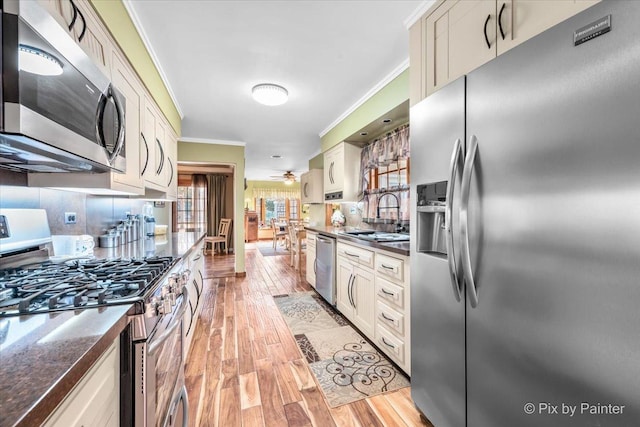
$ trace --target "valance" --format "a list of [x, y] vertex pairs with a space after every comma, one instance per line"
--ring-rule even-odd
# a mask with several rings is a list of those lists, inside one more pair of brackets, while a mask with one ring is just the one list
[[300, 199], [300, 188], [290, 189], [261, 188], [253, 188], [253, 198], [278, 199]]
[[406, 159], [410, 157], [409, 130], [409, 125], [406, 124], [380, 138], [375, 140], [363, 148], [361, 154], [361, 167], [360, 194], [363, 194], [365, 189], [369, 188], [369, 170], [382, 166], [386, 166], [401, 159]]

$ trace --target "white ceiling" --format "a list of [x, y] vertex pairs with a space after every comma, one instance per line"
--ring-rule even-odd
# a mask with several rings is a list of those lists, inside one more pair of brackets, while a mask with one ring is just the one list
[[[408, 56], [408, 31], [404, 23], [423, 2], [419, 1], [348, 0], [284, 1], [208, 1], [125, 0], [125, 4], [148, 44], [182, 115], [182, 138], [246, 143], [246, 179], [262, 179], [291, 170], [298, 175], [308, 169], [308, 160], [320, 152], [320, 133], [327, 130], [338, 118], [383, 80], [406, 67]], [[285, 105], [274, 107], [263, 106], [252, 100], [250, 93], [253, 85], [264, 82], [275, 83], [287, 88], [291, 97]], [[275, 154], [283, 156], [278, 160], [270, 159]]]

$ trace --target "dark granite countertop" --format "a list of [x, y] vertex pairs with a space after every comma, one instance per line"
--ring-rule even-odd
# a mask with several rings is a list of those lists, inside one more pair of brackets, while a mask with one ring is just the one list
[[90, 309], [5, 318], [0, 319], [0, 394], [0, 426], [32, 426], [42, 424], [73, 388], [82, 377], [112, 343], [126, 326], [128, 321], [126, 314], [131, 306], [124, 305]]
[[97, 258], [139, 258], [147, 256], [171, 256], [177, 258], [182, 258], [188, 255], [196, 243], [205, 236], [204, 232], [182, 232], [172, 233], [145, 238], [144, 240], [133, 241], [126, 244], [111, 248], [94, 248], [94, 256]]
[[[127, 312], [132, 305], [122, 305], [34, 315], [0, 318], [0, 389], [0, 427], [41, 425], [128, 324]], [[160, 256], [186, 257], [204, 236], [204, 232], [179, 232], [131, 242], [114, 248], [94, 248], [94, 257], [101, 258]]]
[[379, 249], [405, 256], [410, 256], [410, 242], [407, 241], [403, 242], [376, 242], [376, 241], [360, 239], [352, 235], [344, 234], [344, 230], [349, 230], [350, 226], [346, 228], [342, 227], [316, 226], [306, 226], [305, 229], [336, 238], [340, 240], [361, 245]]

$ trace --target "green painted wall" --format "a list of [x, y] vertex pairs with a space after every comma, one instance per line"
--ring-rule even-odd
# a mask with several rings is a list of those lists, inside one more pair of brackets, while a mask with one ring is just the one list
[[309, 170], [314, 169], [323, 169], [324, 167], [324, 157], [323, 153], [321, 153], [314, 157], [314, 158], [310, 159], [308, 164]]
[[186, 161], [202, 163], [227, 164], [234, 165], [235, 169], [234, 174], [234, 225], [233, 229], [234, 237], [234, 246], [236, 250], [235, 265], [235, 269], [236, 273], [240, 273], [245, 272], [245, 261], [244, 256], [245, 252], [244, 229], [244, 187], [245, 165], [245, 146], [240, 146], [222, 145], [212, 144], [183, 142], [179, 141], [178, 148], [178, 161]]
[[103, 21], [133, 67], [140, 77], [173, 128], [177, 135], [181, 135], [181, 119], [177, 109], [162, 79], [142, 41], [121, 0], [89, 0]]
[[407, 69], [385, 86], [354, 111], [346, 118], [333, 128], [321, 138], [321, 151], [324, 152], [353, 134], [379, 117], [408, 99], [409, 99], [409, 69]]

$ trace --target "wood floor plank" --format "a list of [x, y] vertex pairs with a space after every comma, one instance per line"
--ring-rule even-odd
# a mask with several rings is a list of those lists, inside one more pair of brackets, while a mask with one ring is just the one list
[[391, 405], [398, 414], [400, 418], [404, 420], [407, 425], [414, 426], [424, 426], [433, 427], [430, 423], [425, 424], [419, 413], [416, 409], [410, 397], [410, 389], [407, 387], [391, 393], [385, 394], [384, 397], [389, 401]]
[[265, 425], [272, 426], [286, 425], [286, 418], [281, 397], [278, 388], [271, 360], [266, 359], [255, 361], [262, 404], [262, 408]]
[[293, 403], [289, 403], [284, 406], [287, 420], [289, 427], [313, 427], [310, 419], [307, 415], [304, 409], [298, 401]]
[[220, 412], [218, 426], [223, 427], [242, 427], [242, 421], [240, 405], [239, 386], [233, 386], [235, 387], [224, 388], [221, 390], [220, 403]]
[[265, 427], [262, 411], [262, 408], [259, 406], [255, 406], [250, 408], [244, 409], [242, 411], [242, 419], [243, 427]]
[[384, 427], [383, 423], [378, 419], [375, 413], [367, 403], [365, 400], [359, 400], [349, 404], [350, 410], [352, 411], [354, 416], [361, 426], [374, 427]]
[[314, 426], [319, 426], [328, 427], [336, 425], [329, 411], [329, 409], [320, 391], [315, 387], [304, 389], [300, 391], [307, 412]]
[[378, 395], [366, 399], [367, 402], [372, 409], [385, 426], [390, 427], [407, 427], [407, 424], [403, 422], [401, 418], [384, 395]]
[[239, 375], [241, 404], [241, 409], [247, 409], [254, 406], [261, 406], [261, 397], [258, 382], [258, 378], [256, 372]]
[[190, 425], [198, 425], [198, 418], [201, 406], [200, 404], [201, 400], [201, 395], [203, 383], [203, 375], [198, 375], [185, 378], [185, 384], [189, 401], [188, 416]]
[[224, 351], [223, 353], [224, 359], [229, 359], [237, 357], [236, 337], [235, 322], [234, 316], [225, 316], [224, 331], [225, 331], [224, 338]]
[[316, 384], [308, 366], [305, 361], [301, 359], [298, 359], [290, 362], [289, 366], [298, 387], [298, 390], [304, 390], [316, 387]]
[[266, 343], [264, 338], [257, 338], [252, 341], [253, 356], [254, 360], [254, 365], [256, 360], [267, 359], [269, 356]]
[[238, 364], [237, 359], [228, 359], [222, 361], [221, 376], [222, 383], [221, 384], [221, 388], [227, 388], [237, 386], [239, 386], [238, 371]]
[[294, 377], [289, 367], [288, 360], [283, 363], [274, 363], [276, 378], [281, 395], [283, 403], [287, 404], [300, 401], [302, 398], [299, 391]]
[[253, 360], [253, 355], [252, 346], [249, 328], [239, 329], [237, 334], [238, 352], [238, 370], [240, 374], [243, 374], [255, 371]]
[[330, 408], [331, 415], [335, 422], [337, 426], [342, 427], [368, 427], [366, 426], [361, 426], [359, 422], [356, 419], [353, 413], [350, 409], [350, 405], [344, 405], [334, 408]]

